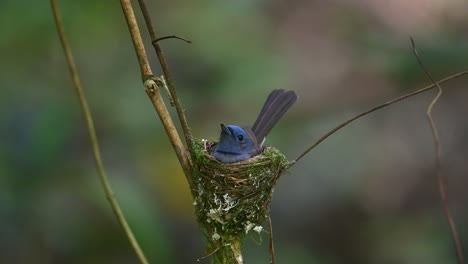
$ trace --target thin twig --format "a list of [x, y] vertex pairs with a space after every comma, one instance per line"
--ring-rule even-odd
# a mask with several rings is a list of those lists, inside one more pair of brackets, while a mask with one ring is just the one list
[[275, 264], [275, 253], [274, 248], [273, 233], [273, 229], [272, 224], [271, 215], [269, 212], [267, 216], [268, 219], [270, 232], [269, 235], [269, 251], [271, 256], [271, 260], [270, 262], [271, 264]]
[[148, 262], [133, 233], [125, 218], [123, 213], [116, 199], [110, 184], [107, 178], [101, 158], [100, 153], [97, 136], [95, 130], [93, 119], [82, 86], [74, 59], [72, 53], [65, 35], [56, 0], [51, 0], [51, 4], [57, 30], [65, 55], [67, 62], [73, 81], [81, 106], [86, 122], [96, 165], [99, 176], [108, 200], [118, 221], [122, 227], [128, 239], [141, 263], [146, 264]]
[[161, 121], [175, 151], [190, 187], [192, 187], [191, 167], [187, 152], [182, 142], [175, 126], [166, 107], [157, 85], [153, 79], [152, 81], [152, 72], [146, 53], [140, 32], [130, 0], [121, 0], [122, 10], [123, 10], [135, 49], [140, 67], [141, 73], [145, 88], [145, 90], [158, 114]]
[[214, 250], [206, 255], [196, 260], [199, 261], [200, 261], [209, 257], [216, 253], [222, 246], [217, 247], [215, 250]]
[[174, 101], [175, 105], [181, 125], [185, 137], [186, 143], [190, 149], [192, 145], [192, 137], [190, 129], [185, 115], [185, 111], [182, 107], [176, 92], [175, 85], [172, 79], [165, 57], [159, 44], [157, 41], [158, 39], [157, 35], [152, 24], [151, 18], [146, 4], [144, 0], [138, 0], [146, 25], [150, 35], [153, 46], [157, 55], [159, 61], [166, 80], [168, 84], [168, 87]]
[[444, 176], [442, 172], [441, 153], [440, 139], [438, 130], [436, 125], [432, 116], [432, 112], [434, 107], [442, 95], [443, 91], [441, 87], [432, 77], [422, 62], [415, 45], [414, 39], [410, 37], [411, 42], [414, 55], [416, 58], [421, 68], [432, 82], [438, 88], [436, 96], [432, 100], [429, 105], [427, 109], [426, 115], [430, 125], [433, 137], [435, 150], [435, 157], [437, 174], [438, 182], [438, 186], [440, 198], [444, 207], [446, 217], [451, 233], [453, 239], [457, 257], [459, 264], [464, 264], [461, 242], [457, 232], [456, 228], [451, 211], [448, 204], [446, 192], [445, 187], [445, 181]]
[[189, 40], [178, 36], [176, 35], [168, 35], [170, 36], [166, 36], [160, 37], [152, 41], [152, 44], [155, 45], [153, 44], [162, 40], [171, 39], [178, 39], [190, 44], [193, 42]]
[[[414, 96], [418, 94], [432, 89], [437, 86], [434, 84], [430, 85], [418, 90], [404, 95], [391, 100], [387, 102], [372, 108], [357, 115], [340, 124], [320, 138], [313, 144], [309, 147], [293, 161], [291, 161], [291, 167], [295, 164], [308, 153], [317, 146], [330, 136], [339, 130], [356, 120], [364, 116], [380, 109], [388, 106], [405, 99]], [[439, 81], [438, 83], [442, 83], [456, 78], [466, 74], [468, 74], [468, 71], [464, 71], [447, 77]]]

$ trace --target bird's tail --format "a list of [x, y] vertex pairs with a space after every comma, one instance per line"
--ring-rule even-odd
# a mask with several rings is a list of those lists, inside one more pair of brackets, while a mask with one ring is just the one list
[[286, 91], [282, 89], [276, 89], [271, 92], [261, 110], [253, 126], [252, 125], [252, 130], [256, 137], [259, 144], [261, 144], [267, 135], [281, 118], [294, 103], [297, 99], [297, 94], [293, 91]]

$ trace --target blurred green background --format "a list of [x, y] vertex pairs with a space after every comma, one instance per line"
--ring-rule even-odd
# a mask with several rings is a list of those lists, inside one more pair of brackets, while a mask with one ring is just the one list
[[[440, 1], [435, 0], [273, 1], [207, 1], [148, 1], [159, 35], [177, 34], [193, 41], [191, 45], [175, 40], [167, 40], [162, 43], [193, 133], [198, 137], [217, 139], [220, 123], [247, 125], [253, 122], [268, 93], [275, 88], [294, 89], [300, 99], [268, 137], [266, 144], [276, 146], [292, 159], [318, 138], [346, 118], [387, 100], [430, 84], [412, 54], [408, 35], [415, 38], [421, 57], [436, 80], [468, 68], [468, 3], [462, 0]], [[138, 263], [106, 200], [95, 169], [86, 128], [59, 43], [48, 1], [0, 1], [0, 263]], [[334, 135], [308, 155], [279, 181], [271, 206], [278, 263], [456, 263], [454, 249], [438, 195], [431, 133], [425, 115], [426, 108], [434, 93], [426, 93], [366, 117]], [[64, 1], [59, 1], [65, 27], [95, 119], [105, 165], [116, 195], [151, 263], [193, 263], [204, 254], [203, 241], [194, 219], [192, 203], [184, 177], [158, 118], [141, 85], [139, 69], [119, 1]], [[443, 85], [448, 89], [435, 110], [435, 119], [440, 129], [444, 172], [447, 178], [448, 199], [462, 240], [468, 245], [467, 173], [468, 169], [468, 100], [467, 77]], [[267, 235], [259, 247], [256, 243], [258, 236], [247, 239], [244, 256], [248, 263], [269, 263]], [[155, 74], [161, 74], [152, 49], [148, 49]], [[148, 48], [150, 40], [142, 27]]]

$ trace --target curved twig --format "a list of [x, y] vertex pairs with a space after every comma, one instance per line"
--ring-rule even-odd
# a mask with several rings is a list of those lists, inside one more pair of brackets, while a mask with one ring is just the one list
[[178, 36], [176, 35], [169, 35], [167, 36], [160, 37], [152, 41], [152, 44], [155, 45], [155, 43], [156, 43], [163, 40], [170, 39], [178, 39], [190, 44], [193, 42], [189, 40]]
[[433, 119], [432, 114], [433, 109], [436, 104], [442, 95], [443, 91], [441, 87], [432, 77], [422, 62], [417, 51], [414, 40], [411, 36], [410, 38], [412, 46], [413, 52], [421, 68], [432, 82], [437, 88], [437, 93], [428, 106], [426, 114], [430, 125], [432, 134], [433, 136], [435, 152], [435, 158], [438, 182], [439, 195], [443, 205], [446, 217], [450, 230], [453, 239], [457, 257], [459, 264], [464, 264], [461, 242], [457, 232], [456, 228], [451, 211], [449, 207], [446, 195], [444, 175], [443, 175], [442, 171], [440, 139], [437, 127]]
[[[357, 115], [338, 125], [330, 131], [320, 138], [313, 144], [309, 147], [293, 161], [291, 161], [291, 167], [297, 163], [301, 159], [313, 149], [334, 133], [356, 120], [364, 116], [380, 109], [388, 106], [405, 99], [414, 96], [418, 94], [432, 89], [437, 86], [434, 84], [425, 87], [418, 90], [401, 96], [391, 100], [387, 102], [372, 108]], [[459, 77], [463, 75], [468, 74], [468, 69], [467, 71], [463, 71], [447, 77], [437, 82], [442, 83]]]
[[147, 264], [148, 262], [133, 233], [125, 218], [125, 217], [114, 194], [110, 184], [107, 178], [101, 158], [98, 142], [93, 120], [79, 76], [77, 68], [73, 58], [72, 53], [65, 35], [62, 22], [60, 17], [56, 0], [51, 0], [51, 4], [57, 30], [65, 55], [70, 72], [81, 106], [85, 118], [92, 147], [94, 158], [99, 176], [107, 198], [114, 212], [128, 239], [141, 263]]

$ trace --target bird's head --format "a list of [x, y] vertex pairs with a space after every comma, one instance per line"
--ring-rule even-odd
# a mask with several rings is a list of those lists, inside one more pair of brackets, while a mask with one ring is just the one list
[[220, 139], [216, 147], [216, 151], [225, 153], [230, 154], [238, 155], [251, 154], [254, 148], [254, 142], [251, 142], [254, 140], [253, 133], [248, 133], [249, 130], [233, 125], [227, 125], [221, 124], [221, 132]]

